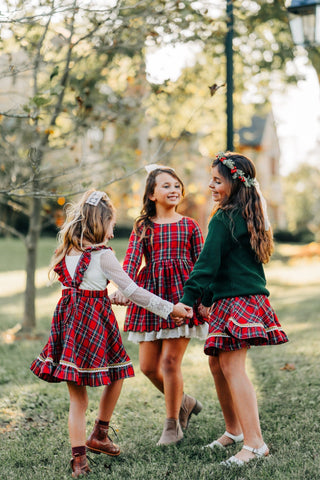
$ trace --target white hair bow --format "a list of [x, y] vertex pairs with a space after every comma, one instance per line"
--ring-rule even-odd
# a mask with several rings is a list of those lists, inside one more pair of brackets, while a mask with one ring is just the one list
[[162, 165], [154, 164], [148, 164], [150, 165], [145, 165], [145, 170], [146, 170], [148, 174], [157, 169], [168, 169], [173, 171], [175, 170], [171, 167]]
[[106, 193], [101, 191], [95, 191], [90, 194], [85, 203], [93, 206], [97, 206], [101, 199], [104, 196], [108, 198]]

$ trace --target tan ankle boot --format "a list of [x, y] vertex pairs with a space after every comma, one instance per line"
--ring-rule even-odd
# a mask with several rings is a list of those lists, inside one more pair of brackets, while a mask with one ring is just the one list
[[189, 422], [192, 414], [198, 415], [198, 414], [202, 409], [203, 408], [201, 403], [191, 396], [186, 394], [183, 394], [182, 401], [179, 414], [179, 419], [181, 427], [184, 429], [188, 428]]
[[112, 456], [117, 456], [120, 454], [120, 450], [119, 446], [113, 443], [108, 434], [109, 425], [100, 425], [99, 420], [95, 420], [95, 425], [93, 431], [88, 439], [86, 443], [87, 448], [94, 453], [98, 454], [103, 453]]
[[70, 462], [72, 470], [72, 477], [75, 478], [79, 477], [81, 475], [85, 475], [91, 471], [88, 464], [86, 454], [82, 455], [77, 454], [72, 458]]
[[170, 418], [166, 418], [164, 428], [161, 436], [158, 442], [157, 443], [158, 447], [160, 445], [164, 445], [175, 444], [181, 441], [183, 437], [183, 433], [178, 419]]

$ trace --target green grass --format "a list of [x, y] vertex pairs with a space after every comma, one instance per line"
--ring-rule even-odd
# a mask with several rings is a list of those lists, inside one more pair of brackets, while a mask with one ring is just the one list
[[[315, 480], [320, 478], [319, 426], [320, 422], [319, 396], [320, 388], [319, 368], [320, 364], [319, 334], [320, 309], [319, 290], [320, 260], [290, 260], [287, 255], [280, 251], [266, 271], [271, 292], [271, 301], [290, 340], [288, 344], [276, 347], [252, 348], [248, 355], [248, 371], [257, 390], [262, 428], [265, 440], [270, 447], [271, 455], [268, 459], [254, 462], [241, 469], [235, 467], [226, 470], [218, 464], [237, 450], [233, 447], [227, 453], [202, 450], [201, 446], [211, 441], [223, 432], [224, 424], [201, 342], [192, 340], [187, 350], [183, 364], [185, 391], [196, 396], [205, 405], [200, 415], [192, 418], [187, 434], [180, 445], [161, 448], [154, 446], [161, 434], [165, 411], [163, 398], [140, 372], [138, 364], [138, 348], [122, 337], [136, 369], [136, 377], [126, 381], [113, 418], [122, 452], [119, 458], [90, 455], [92, 472], [88, 478], [92, 480], [158, 480], [163, 479], [188, 480]], [[0, 480], [61, 480], [71, 478], [69, 466], [70, 454], [67, 423], [68, 411], [68, 395], [65, 383], [51, 385], [37, 379], [29, 370], [29, 365], [41, 350], [47, 338], [53, 310], [59, 294], [58, 286], [47, 288], [41, 276], [37, 301], [38, 323], [37, 330], [32, 338], [13, 341], [9, 330], [21, 321], [23, 302], [23, 284], [21, 278], [24, 262], [24, 249], [20, 242], [2, 239], [0, 243], [1, 254], [0, 323], [0, 408]], [[40, 239], [39, 269], [43, 275], [55, 244], [54, 239]], [[88, 434], [93, 425], [102, 388], [93, 388], [89, 389]], [[119, 259], [123, 256], [127, 241], [113, 242]], [[121, 329], [123, 324], [124, 309], [116, 306], [115, 310]], [[295, 369], [280, 369], [286, 364], [293, 364]]]
[[[26, 256], [25, 246], [19, 239], [13, 238], [0, 238], [1, 251], [0, 258], [1, 258], [0, 267], [0, 272], [4, 272], [22, 270], [25, 268]], [[57, 243], [55, 238], [49, 238], [40, 238], [37, 259], [37, 264], [38, 268], [46, 267], [48, 266]], [[123, 238], [123, 239], [109, 241], [109, 245], [116, 251], [118, 258], [123, 258], [128, 244], [128, 239]]]

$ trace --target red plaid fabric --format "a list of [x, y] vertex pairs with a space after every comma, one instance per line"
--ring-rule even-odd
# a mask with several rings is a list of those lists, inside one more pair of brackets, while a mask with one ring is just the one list
[[118, 325], [112, 310], [107, 290], [95, 291], [78, 289], [84, 274], [90, 262], [92, 250], [97, 250], [102, 247], [87, 249], [81, 257], [76, 268], [74, 279], [71, 279], [64, 258], [56, 268], [60, 280], [67, 288], [62, 291], [62, 295], [55, 310], [48, 341], [38, 358], [34, 360], [30, 368], [35, 375], [48, 382], [72, 381], [79, 385], [97, 386], [107, 385], [116, 380], [134, 376], [133, 366], [123, 346]]
[[204, 350], [207, 355], [217, 355], [219, 350], [228, 351], [236, 350], [244, 348], [249, 348], [253, 345], [272, 345], [286, 343], [288, 340], [268, 299], [265, 295], [252, 295], [248, 296], [221, 299], [214, 303], [209, 316], [209, 332], [205, 343]]
[[[147, 231], [147, 236], [141, 241], [133, 231], [130, 237], [128, 249], [124, 260], [123, 267], [128, 274], [138, 285], [163, 298], [175, 304], [183, 297], [183, 287], [190, 274], [203, 246], [203, 239], [201, 231], [197, 223], [192, 218], [184, 217], [180, 221], [170, 224], [154, 224], [154, 230], [152, 236], [150, 231]], [[132, 303], [128, 308], [124, 327], [124, 331], [146, 332], [169, 328], [176, 328], [176, 323], [169, 317], [164, 319]], [[200, 316], [195, 308], [194, 318], [186, 320], [190, 327], [205, 323], [204, 319]], [[143, 257], [146, 265], [139, 271]]]

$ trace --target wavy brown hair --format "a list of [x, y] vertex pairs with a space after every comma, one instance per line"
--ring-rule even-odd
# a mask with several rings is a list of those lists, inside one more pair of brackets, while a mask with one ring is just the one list
[[144, 193], [143, 198], [143, 206], [141, 210], [140, 215], [134, 222], [134, 232], [139, 236], [141, 241], [145, 237], [147, 229], [151, 229], [153, 232], [153, 223], [150, 219], [156, 216], [156, 206], [154, 201], [148, 198], [153, 195], [155, 189], [157, 176], [162, 173], [166, 173], [170, 175], [180, 183], [183, 197], [185, 192], [184, 185], [182, 181], [175, 172], [175, 171], [169, 168], [161, 167], [163, 168], [157, 168], [150, 172], [146, 180], [146, 184]]
[[96, 190], [92, 189], [85, 193], [77, 203], [71, 203], [66, 206], [66, 219], [58, 234], [58, 246], [52, 258], [49, 273], [49, 277], [54, 279], [55, 275], [52, 273], [55, 267], [62, 259], [66, 255], [73, 249], [82, 253], [88, 245], [98, 245], [104, 243], [109, 223], [115, 216], [115, 210], [107, 194], [104, 194], [96, 206], [86, 203], [87, 198]]
[[[258, 192], [255, 186], [246, 187], [244, 183], [238, 178], [233, 178], [231, 172], [230, 168], [223, 164], [221, 160], [217, 158], [212, 163], [212, 167], [217, 167], [220, 174], [230, 185], [230, 195], [221, 201], [219, 208], [227, 212], [231, 212], [240, 209], [243, 217], [246, 221], [250, 239], [250, 244], [256, 255], [258, 261], [264, 263], [268, 263], [273, 250], [273, 240], [271, 227], [267, 230], [265, 230], [264, 214], [260, 197]], [[238, 153], [232, 152], [226, 152], [225, 157], [233, 161], [238, 170], [242, 170], [246, 177], [253, 179], [256, 177], [256, 170], [253, 162], [247, 157]]]

